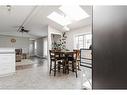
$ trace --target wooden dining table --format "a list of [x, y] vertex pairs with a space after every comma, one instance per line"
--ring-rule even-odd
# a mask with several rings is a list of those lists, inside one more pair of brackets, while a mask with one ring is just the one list
[[54, 51], [58, 53], [59, 53], [59, 54], [62, 58], [64, 56], [65, 59], [68, 60], [68, 56], [73, 53], [75, 52], [73, 51], [67, 51], [64, 50], [60, 51]]
[[[62, 50], [60, 51], [54, 51], [58, 53], [59, 53], [61, 60], [65, 61], [64, 62], [65, 68], [65, 70], [70, 68], [68, 66], [69, 64], [68, 65], [69, 62], [69, 55], [73, 55], [74, 51], [70, 51]], [[74, 68], [71, 70], [74, 71]], [[73, 65], [73, 64], [72, 63], [72, 65]], [[69, 74], [69, 71], [68, 72]]]

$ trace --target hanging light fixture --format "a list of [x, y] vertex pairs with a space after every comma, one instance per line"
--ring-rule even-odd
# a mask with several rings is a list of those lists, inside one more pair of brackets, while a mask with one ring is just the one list
[[6, 6], [9, 12], [11, 11], [11, 5], [8, 5]]

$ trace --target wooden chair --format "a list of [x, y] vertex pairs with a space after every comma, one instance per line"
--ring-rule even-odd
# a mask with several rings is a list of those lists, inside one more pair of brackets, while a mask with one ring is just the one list
[[[68, 72], [69, 74], [69, 70], [70, 70], [76, 73], [76, 79], [77, 77], [77, 71], [76, 58], [77, 57], [76, 52], [72, 51], [74, 52], [70, 52], [68, 55], [68, 64], [67, 69], [68, 67]], [[68, 65], [72, 64], [71, 65], [71, 66]], [[71, 68], [72, 69], [69, 68], [70, 66]]]
[[74, 50], [72, 51], [76, 52], [76, 61], [78, 70], [80, 70], [80, 50]]
[[[61, 60], [62, 60], [60, 56], [60, 53], [55, 51], [56, 50], [49, 50], [50, 56], [50, 75], [52, 70], [54, 71], [54, 76], [56, 76], [56, 71], [58, 66], [58, 71], [60, 71], [60, 67], [62, 64]], [[51, 66], [54, 65], [54, 67]]]
[[21, 62], [22, 56], [22, 49], [15, 49], [16, 62]]

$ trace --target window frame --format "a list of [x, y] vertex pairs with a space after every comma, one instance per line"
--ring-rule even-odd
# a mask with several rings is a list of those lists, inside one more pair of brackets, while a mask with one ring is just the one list
[[[92, 36], [92, 33], [88, 32], [89, 33], [82, 34], [78, 34], [74, 36], [74, 47], [77, 49], [82, 49], [82, 48], [79, 47], [79, 36], [83, 36], [83, 49], [89, 49], [90, 48], [84, 48], [86, 47], [84, 43], [85, 41], [85, 35], [91, 35]], [[78, 37], [78, 41], [76, 41], [77, 38], [75, 37]], [[91, 38], [91, 45], [92, 43], [92, 37]], [[76, 42], [78, 43], [75, 43]], [[77, 44], [78, 44], [78, 45], [77, 46]]]

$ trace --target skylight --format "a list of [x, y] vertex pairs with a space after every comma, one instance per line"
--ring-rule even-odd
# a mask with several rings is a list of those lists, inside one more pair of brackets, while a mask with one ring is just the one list
[[78, 21], [86, 18], [90, 16], [79, 6], [61, 6], [59, 9], [62, 11], [72, 20]]
[[71, 22], [68, 17], [65, 17], [61, 15], [56, 12], [52, 12], [48, 17], [47, 15], [48, 18], [59, 24], [63, 26], [70, 24]]

